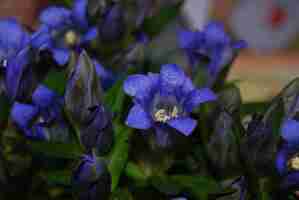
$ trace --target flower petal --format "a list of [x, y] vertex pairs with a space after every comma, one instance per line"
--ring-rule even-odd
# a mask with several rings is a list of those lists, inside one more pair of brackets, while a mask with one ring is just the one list
[[178, 65], [174, 64], [167, 64], [162, 66], [160, 74], [162, 92], [170, 93], [174, 91], [177, 88], [181, 86], [184, 82], [186, 78], [186, 77], [183, 70]]
[[39, 29], [31, 36], [31, 45], [35, 48], [41, 50], [42, 50], [51, 46], [52, 39], [49, 27], [45, 25], [41, 25]]
[[200, 104], [205, 102], [212, 101], [216, 100], [217, 98], [216, 94], [210, 89], [208, 88], [202, 88], [204, 89], [194, 90], [188, 95], [184, 106], [187, 111], [190, 112], [196, 107]]
[[70, 10], [63, 7], [53, 6], [51, 6], [44, 10], [43, 11], [40, 16], [40, 18], [39, 16], [40, 22], [53, 28], [55, 27], [56, 28], [65, 24], [68, 23], [69, 20], [71, 15], [71, 11]]
[[70, 57], [70, 53], [68, 49], [64, 49], [60, 48], [60, 49], [58, 48], [54, 48], [56, 49], [52, 49], [53, 56], [55, 60], [59, 65], [63, 65], [67, 64], [67, 61], [68, 63]]
[[23, 104], [16, 102], [13, 105], [11, 112], [11, 117], [14, 123], [16, 123], [16, 125], [23, 129], [24, 128], [28, 128], [30, 122], [38, 113], [38, 108], [34, 106], [27, 104]]
[[203, 36], [202, 33], [198, 32], [196, 32], [185, 29], [181, 28], [183, 29], [178, 30], [178, 41], [180, 48], [187, 49], [192, 49], [197, 47], [198, 43], [202, 37]]
[[192, 132], [196, 126], [197, 123], [195, 119], [194, 121], [192, 118], [185, 117], [183, 118], [179, 118], [173, 119], [167, 122], [167, 124], [173, 128], [177, 129], [180, 132], [186, 136], [192, 135], [191, 134]]
[[136, 74], [137, 75], [132, 75], [128, 77], [126, 81], [125, 80], [123, 88], [125, 92], [125, 93], [133, 97], [135, 97], [139, 99], [143, 99], [143, 98], [148, 96], [152, 88], [152, 79], [144, 75]]
[[98, 33], [98, 31], [96, 27], [93, 27], [89, 29], [82, 38], [82, 43], [85, 43], [90, 41], [96, 38]]
[[104, 90], [110, 88], [113, 84], [115, 82], [116, 78], [112, 72], [107, 69], [104, 68], [100, 63], [95, 60], [93, 60], [93, 64], [94, 63], [97, 76], [100, 78], [102, 86]]
[[288, 154], [289, 154], [287, 149], [284, 148], [277, 153], [276, 162], [276, 168], [278, 171], [280, 175], [282, 175], [286, 174], [288, 169], [287, 168]]
[[57, 95], [56, 93], [45, 86], [44, 85], [40, 85], [34, 92], [32, 96], [32, 100], [34, 104], [40, 107], [45, 108], [52, 104], [54, 100], [55, 97], [57, 97]]
[[151, 125], [151, 120], [146, 112], [140, 105], [137, 104], [133, 107], [132, 107], [127, 118], [126, 123], [128, 126], [133, 128], [140, 129], [148, 129], [150, 128], [152, 124]]
[[225, 45], [229, 45], [230, 44], [230, 40], [229, 36], [225, 33], [223, 24], [216, 22], [211, 22], [205, 26], [203, 31], [205, 35], [205, 39], [206, 45], [210, 48], [218, 48], [216, 47], [220, 45], [219, 44]]
[[287, 144], [294, 146], [299, 145], [299, 122], [295, 120], [289, 119], [283, 123], [281, 130], [281, 134], [284, 140], [285, 140], [289, 143]]
[[[18, 92], [20, 88], [21, 81], [22, 79], [25, 80], [25, 77], [23, 77], [29, 62], [29, 53], [30, 49], [29, 48], [25, 48], [9, 63], [7, 64], [9, 65], [7, 69], [6, 78], [6, 83], [7, 93], [11, 100], [13, 100], [18, 96]], [[29, 89], [29, 86], [25, 86], [28, 87]]]
[[84, 28], [88, 27], [87, 12], [87, 0], [75, 0], [73, 4], [72, 15], [73, 19], [82, 27]]
[[18, 51], [25, 47], [26, 43], [27, 45], [29, 41], [29, 35], [15, 19], [4, 19], [0, 20], [0, 42], [1, 48], [4, 48], [4, 51], [0, 51], [6, 55], [0, 55], [0, 57], [7, 59], [8, 59], [16, 55]]

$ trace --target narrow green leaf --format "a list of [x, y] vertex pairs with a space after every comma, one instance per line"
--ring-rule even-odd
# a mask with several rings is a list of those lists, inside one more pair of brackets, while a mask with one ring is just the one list
[[112, 190], [113, 192], [116, 188], [118, 184], [120, 177], [124, 170], [126, 166], [128, 158], [129, 146], [129, 138], [132, 132], [132, 129], [130, 129], [124, 126], [120, 125], [116, 125], [115, 128], [115, 144], [112, 150], [110, 157], [110, 163], [108, 167], [112, 177]]
[[74, 144], [70, 144], [56, 143], [40, 141], [30, 141], [29, 144], [33, 153], [37, 153], [52, 157], [68, 159], [77, 159], [81, 157], [81, 156], [84, 152], [83, 151], [78, 145]]
[[70, 170], [58, 170], [56, 171], [46, 171], [41, 174], [42, 177], [51, 185], [59, 185], [70, 186], [71, 184], [71, 177], [72, 175]]

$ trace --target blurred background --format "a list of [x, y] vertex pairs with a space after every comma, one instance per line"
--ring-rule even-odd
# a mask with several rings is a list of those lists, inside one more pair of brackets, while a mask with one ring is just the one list
[[[209, 20], [219, 20], [225, 23], [227, 30], [237, 39], [243, 39], [248, 42], [249, 48], [242, 52], [235, 63], [229, 78], [230, 81], [236, 81], [240, 87], [244, 101], [261, 101], [269, 98], [276, 94], [285, 84], [295, 77], [299, 75], [299, 0], [186, 0], [182, 14], [182, 19], [195, 29], [201, 29]], [[37, 26], [37, 18], [41, 9], [47, 6], [49, 2], [48, 0], [0, 0], [0, 17], [15, 16], [20, 22], [33, 29]], [[173, 24], [163, 38], [170, 44], [175, 44], [175, 33], [174, 29], [177, 24]]]

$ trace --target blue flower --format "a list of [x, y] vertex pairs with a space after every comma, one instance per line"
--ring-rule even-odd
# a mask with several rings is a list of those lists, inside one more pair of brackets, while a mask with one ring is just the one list
[[185, 75], [183, 70], [178, 66], [174, 64], [168, 64], [162, 66], [160, 74], [155, 74], [149, 73], [148, 76], [139, 74], [129, 76], [124, 85], [124, 92], [134, 98], [134, 105], [131, 109], [127, 118], [126, 123], [129, 127], [145, 130], [153, 127], [156, 131], [157, 142], [163, 146], [167, 144], [167, 133], [170, 127], [177, 130], [180, 133], [186, 136], [190, 135], [196, 126], [197, 122], [189, 116], [190, 112], [200, 104], [208, 101], [212, 101], [216, 99], [216, 95], [209, 88], [196, 89], [189, 78]]
[[62, 126], [64, 125], [62, 119], [62, 112], [61, 114], [62, 105], [61, 98], [52, 91], [44, 86], [41, 85], [35, 90], [32, 96], [32, 104], [27, 104], [16, 102], [12, 105], [11, 116], [12, 120], [20, 130], [24, 132], [25, 136], [32, 139], [49, 140], [51, 136], [46, 130], [54, 121], [58, 123]]
[[187, 55], [190, 65], [194, 68], [199, 63], [208, 61], [208, 70], [211, 75], [217, 74], [224, 66], [230, 62], [234, 55], [236, 51], [246, 46], [245, 42], [241, 41], [233, 42], [229, 36], [225, 33], [224, 28], [222, 24], [216, 22], [212, 22], [205, 26], [202, 31], [193, 31], [185, 29], [181, 29], [178, 34], [178, 40], [180, 48], [184, 49]]
[[98, 159], [93, 155], [84, 155], [81, 159], [80, 163], [73, 173], [72, 181], [75, 192], [78, 194], [79, 200], [89, 200], [104, 199], [108, 199], [109, 195], [110, 195], [111, 177], [108, 171], [106, 164], [102, 160]]
[[17, 54], [28, 45], [30, 38], [30, 36], [28, 32], [14, 19], [8, 18], [10, 19], [1, 19], [0, 22], [0, 60], [4, 66], [5, 67], [10, 61], [14, 59]]
[[51, 51], [56, 62], [61, 65], [65, 65], [68, 61], [70, 57], [70, 48], [77, 49], [83, 45], [94, 39], [97, 35], [97, 27], [89, 25], [87, 17], [87, 0], [75, 0], [74, 4], [72, 9], [68, 9], [63, 7], [52, 6], [46, 9], [41, 13], [40, 18], [41, 25], [39, 29], [33, 34], [33, 45], [38, 48], [42, 50], [47, 49]]
[[278, 171], [282, 178], [282, 182], [281, 185], [283, 189], [287, 189], [299, 186], [299, 133], [298, 135], [299, 129], [299, 122], [295, 120], [291, 119], [287, 119], [283, 124], [281, 130], [281, 135], [283, 139], [283, 143], [277, 154], [276, 161], [276, 167]]

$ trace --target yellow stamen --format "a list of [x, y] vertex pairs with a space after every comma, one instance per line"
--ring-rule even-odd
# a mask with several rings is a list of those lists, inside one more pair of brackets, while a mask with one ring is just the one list
[[64, 37], [66, 44], [67, 44], [71, 46], [73, 46], [77, 44], [78, 40], [78, 36], [76, 32], [72, 30], [69, 31], [65, 33], [65, 39]]
[[294, 156], [296, 157], [291, 158], [288, 162], [289, 167], [293, 170], [299, 170], [299, 157], [298, 156]]
[[163, 122], [164, 123], [171, 119], [179, 117], [178, 116], [178, 108], [175, 106], [172, 111], [168, 113], [167, 110], [163, 109], [159, 109], [154, 115], [155, 121], [159, 122]]

